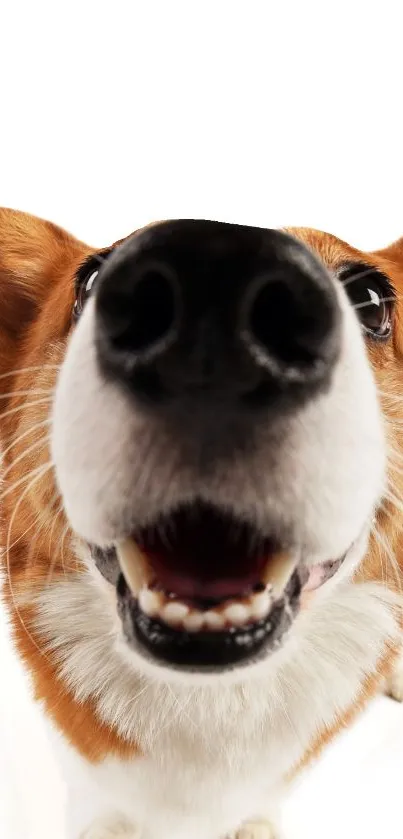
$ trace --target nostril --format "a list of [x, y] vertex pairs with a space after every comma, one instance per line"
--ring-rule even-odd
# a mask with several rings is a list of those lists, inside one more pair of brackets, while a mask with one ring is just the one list
[[265, 350], [287, 364], [291, 364], [296, 361], [308, 363], [312, 357], [313, 342], [315, 329], [315, 318], [305, 305], [302, 310], [299, 302], [289, 286], [280, 281], [271, 281], [263, 285], [258, 291], [252, 303], [249, 316], [249, 321], [251, 336]]
[[165, 270], [153, 268], [141, 276], [133, 288], [132, 303], [132, 321], [130, 327], [130, 337], [131, 349], [136, 352], [141, 352], [166, 339], [171, 332], [176, 322], [176, 290], [174, 286], [172, 275]]
[[175, 335], [178, 321], [179, 297], [176, 276], [170, 268], [162, 264], [149, 263], [144, 266], [137, 266], [131, 270], [127, 268], [121, 269], [118, 283], [114, 286], [105, 287], [105, 297], [98, 301], [102, 309], [103, 321], [115, 350], [142, 356], [164, 349]]
[[243, 337], [256, 360], [284, 378], [300, 380], [318, 376], [325, 362], [333, 361], [337, 345], [338, 303], [332, 287], [317, 281], [301, 272], [294, 272], [292, 268], [288, 271], [275, 271], [265, 276], [257, 278], [250, 288], [243, 306]]

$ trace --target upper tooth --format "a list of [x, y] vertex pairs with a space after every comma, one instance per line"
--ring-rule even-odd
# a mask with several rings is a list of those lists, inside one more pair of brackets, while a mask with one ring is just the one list
[[268, 561], [267, 565], [264, 572], [263, 581], [265, 584], [271, 587], [275, 596], [280, 596], [283, 592], [289, 580], [297, 565], [298, 557], [295, 553], [290, 552], [289, 554], [285, 553], [278, 553]]
[[265, 617], [268, 613], [270, 608], [270, 597], [267, 591], [262, 592], [254, 595], [251, 599], [249, 608], [251, 616], [258, 619]]
[[149, 589], [144, 587], [140, 590], [139, 597], [139, 604], [142, 611], [147, 615], [151, 617], [155, 617], [159, 612], [161, 608], [162, 597], [160, 593]]
[[148, 577], [148, 569], [147, 560], [145, 556], [133, 539], [129, 538], [119, 542], [116, 547], [119, 563], [127, 583], [133, 594], [137, 596], [146, 581]]

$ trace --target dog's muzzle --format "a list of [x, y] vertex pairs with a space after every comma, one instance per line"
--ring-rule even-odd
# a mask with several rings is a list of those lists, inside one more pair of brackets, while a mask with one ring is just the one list
[[[364, 460], [369, 449], [361, 432], [364, 414], [357, 410], [356, 381], [365, 382], [370, 432], [380, 436], [376, 403], [358, 323], [326, 267], [301, 242], [281, 232], [201, 221], [178, 221], [161, 224], [135, 235], [114, 250], [101, 265], [92, 298], [74, 334], [59, 381], [54, 422], [54, 453], [67, 512], [76, 531], [92, 545], [97, 566], [117, 587], [118, 607], [127, 641], [144, 656], [174, 668], [197, 670], [223, 669], [254, 661], [278, 648], [298, 612], [306, 593], [319, 587], [334, 574], [372, 511], [384, 459], [373, 460], [374, 480], [368, 488], [354, 475], [361, 505], [352, 516], [350, 500], [341, 494], [348, 478], [337, 454], [347, 449]], [[324, 474], [331, 500], [322, 496], [315, 458], [327, 458]], [[334, 538], [328, 536], [332, 517], [343, 524]], [[343, 394], [343, 424], [338, 423], [339, 393]], [[72, 467], [66, 452], [73, 449], [79, 452]]]
[[318, 588], [336, 573], [345, 557], [309, 567], [298, 550], [281, 551], [272, 539], [262, 539], [251, 525], [211, 506], [192, 504], [147, 527], [108, 550], [92, 547], [92, 553], [98, 568], [107, 579], [116, 585], [119, 611], [128, 642], [141, 647], [148, 656], [178, 669], [211, 671], [218, 667], [222, 669], [256, 660], [277, 648], [300, 610], [304, 594]]
[[[201, 438], [206, 462], [221, 458], [223, 451], [238, 457], [240, 447], [249, 445], [262, 408], [277, 413], [293, 410], [328, 384], [339, 349], [339, 312], [334, 288], [323, 266], [301, 245], [283, 233], [185, 221], [152, 229], [140, 243], [135, 239], [124, 246], [107, 263], [100, 279], [96, 302], [96, 338], [99, 363], [105, 376], [119, 382], [151, 411], [165, 416], [165, 421], [196, 446]], [[206, 668], [228, 666], [251, 658], [279, 643], [297, 611], [306, 575], [295, 547], [288, 550], [247, 523], [216, 508], [196, 503], [178, 510], [119, 544], [117, 550], [122, 571], [118, 584], [119, 608], [127, 638], [134, 637], [151, 655], [174, 666]]]

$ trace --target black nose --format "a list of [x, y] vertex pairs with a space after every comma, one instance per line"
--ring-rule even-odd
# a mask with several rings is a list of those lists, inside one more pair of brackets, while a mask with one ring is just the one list
[[206, 221], [175, 221], [157, 225], [129, 239], [115, 250], [103, 266], [96, 295], [96, 337], [99, 362], [105, 375], [123, 383], [139, 398], [158, 404], [192, 398], [206, 404], [236, 407], [274, 404], [285, 397], [291, 405], [310, 396], [328, 383], [340, 349], [340, 312], [335, 287], [325, 268], [302, 243], [282, 232]]

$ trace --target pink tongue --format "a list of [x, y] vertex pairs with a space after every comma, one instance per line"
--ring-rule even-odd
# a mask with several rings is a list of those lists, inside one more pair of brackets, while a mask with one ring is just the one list
[[322, 563], [311, 567], [310, 570], [308, 579], [306, 583], [303, 588], [303, 592], [313, 591], [321, 586], [325, 580], [326, 576], [326, 571]]
[[216, 578], [217, 571], [208, 573], [209, 569], [204, 569], [205, 573], [203, 577], [200, 572], [193, 575], [187, 574], [185, 569], [177, 570], [168, 566], [164, 557], [158, 554], [146, 551], [155, 575], [157, 584], [167, 593], [175, 593], [179, 598], [194, 600], [210, 599], [219, 601], [231, 597], [240, 597], [249, 593], [259, 581], [260, 566], [264, 564], [264, 560], [250, 571], [244, 571], [237, 576], [232, 577], [229, 575]]
[[204, 599], [221, 600], [232, 597], [240, 597], [248, 593], [253, 587], [256, 582], [256, 578], [254, 575], [249, 578], [245, 577], [241, 580], [222, 579], [212, 580], [202, 580], [175, 574], [171, 573], [168, 575], [163, 572], [157, 576], [158, 583], [166, 593], [174, 592], [178, 597], [189, 599]]
[[303, 588], [303, 592], [310, 592], [315, 590], [325, 583], [327, 580], [331, 579], [338, 570], [343, 561], [343, 558], [338, 560], [332, 561], [331, 560], [320, 564], [313, 565], [309, 570], [309, 576], [307, 582]]

